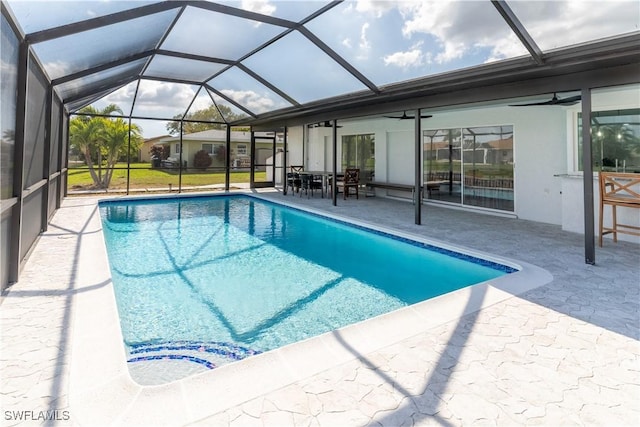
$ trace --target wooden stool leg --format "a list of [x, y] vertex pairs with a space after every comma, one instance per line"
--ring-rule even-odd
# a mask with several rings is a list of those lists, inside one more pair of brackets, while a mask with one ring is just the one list
[[616, 205], [614, 205], [612, 206], [613, 210], [613, 230], [614, 242], [618, 243], [617, 242], [617, 218]]

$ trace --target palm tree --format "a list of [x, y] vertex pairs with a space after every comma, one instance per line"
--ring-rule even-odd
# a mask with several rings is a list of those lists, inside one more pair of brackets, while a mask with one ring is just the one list
[[[129, 125], [120, 117], [105, 117], [117, 112], [122, 114], [122, 110], [116, 104], [110, 104], [102, 110], [89, 106], [78, 111], [81, 116], [74, 117], [70, 123], [70, 144], [80, 150], [83, 154], [94, 184], [98, 188], [108, 188], [113, 174], [113, 168], [121, 155], [126, 154], [129, 146], [129, 132], [131, 132], [131, 151], [136, 150], [141, 141], [141, 129], [135, 124]], [[106, 173], [102, 174], [103, 157], [106, 158]], [[99, 170], [96, 174], [96, 164]]]
[[[102, 151], [106, 158], [106, 163], [107, 170], [101, 182], [102, 188], [108, 188], [113, 174], [114, 167], [121, 156], [129, 155], [137, 150], [142, 140], [141, 131], [140, 127], [135, 124], [130, 125], [120, 118], [107, 120], [104, 124], [102, 143]], [[131, 144], [129, 144], [129, 138], [131, 138]]]

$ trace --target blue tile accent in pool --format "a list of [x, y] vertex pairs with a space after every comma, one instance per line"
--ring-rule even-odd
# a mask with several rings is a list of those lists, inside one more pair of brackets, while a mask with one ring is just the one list
[[215, 369], [216, 365], [209, 361], [191, 356], [186, 355], [172, 354], [165, 355], [161, 355], [143, 356], [129, 359], [127, 362], [132, 363], [144, 361], [163, 360], [184, 360], [200, 364], [204, 366], [209, 369]]
[[[207, 353], [216, 355], [232, 361], [238, 361], [253, 355], [260, 354], [260, 351], [236, 345], [232, 343], [219, 342], [215, 341], [211, 342], [185, 341], [175, 341], [173, 342], [161, 342], [129, 344], [130, 350], [130, 355], [136, 355], [152, 353], [178, 351]], [[144, 361], [165, 360], [184, 360], [200, 364], [210, 369], [214, 369], [217, 365], [205, 359], [185, 354], [167, 353], [165, 354], [152, 354], [133, 357], [127, 361], [131, 363]]]

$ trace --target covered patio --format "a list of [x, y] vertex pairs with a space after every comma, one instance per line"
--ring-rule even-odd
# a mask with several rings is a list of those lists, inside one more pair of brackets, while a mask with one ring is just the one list
[[[21, 281], [4, 298], [0, 317], [3, 327], [3, 366], [2, 405], [4, 411], [42, 411], [57, 409], [61, 418], [55, 425], [456, 425], [485, 423], [503, 425], [635, 425], [640, 422], [638, 357], [639, 287], [640, 264], [636, 244], [623, 242], [600, 249], [598, 266], [584, 264], [581, 254], [582, 236], [546, 224], [435, 207], [423, 214], [423, 226], [412, 224], [413, 204], [380, 198], [352, 199], [333, 208], [327, 199], [290, 197], [266, 189], [260, 197], [347, 218], [379, 224], [392, 229], [538, 265], [549, 273], [545, 285], [474, 311], [490, 295], [477, 290], [466, 294], [447, 321], [448, 303], [417, 321], [412, 318], [385, 323], [384, 318], [364, 328], [329, 333], [318, 349], [309, 344], [230, 365], [196, 377], [161, 386], [142, 387], [128, 380], [117, 319], [106, 316], [104, 308], [114, 303], [94, 198], [66, 198], [27, 262]], [[332, 358], [315, 357], [329, 350]], [[22, 425], [13, 417], [6, 425]], [[284, 369], [273, 369], [274, 363], [284, 363]]]

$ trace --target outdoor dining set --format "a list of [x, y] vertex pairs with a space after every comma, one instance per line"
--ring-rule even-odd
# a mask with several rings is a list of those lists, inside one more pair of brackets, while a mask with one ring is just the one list
[[304, 171], [304, 166], [290, 166], [290, 170], [287, 174], [287, 186], [292, 190], [292, 194], [299, 194], [301, 198], [304, 193], [308, 197], [313, 196], [315, 191], [319, 190], [322, 197], [326, 194], [330, 195], [332, 191], [342, 192], [344, 200], [351, 194], [355, 194], [357, 199], [359, 196], [358, 192], [360, 184], [360, 169], [354, 168], [347, 168], [342, 172], [336, 174], [336, 179], [334, 180], [333, 173], [324, 171]]

